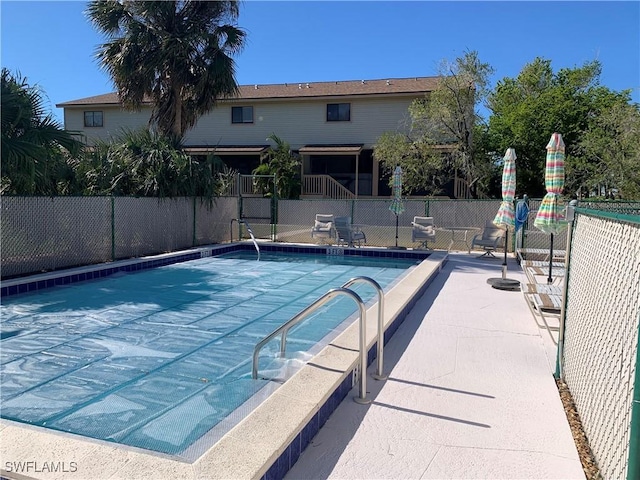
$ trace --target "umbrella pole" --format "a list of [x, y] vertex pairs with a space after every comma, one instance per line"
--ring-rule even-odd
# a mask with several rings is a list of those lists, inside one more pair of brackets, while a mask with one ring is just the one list
[[507, 278], [506, 276], [507, 270], [507, 260], [508, 238], [508, 228], [505, 228], [504, 260], [502, 267], [502, 278], [491, 278], [487, 279], [487, 283], [496, 289], [510, 291], [520, 291], [520, 282], [516, 280]]
[[505, 227], [505, 234], [504, 255], [504, 260], [502, 266], [502, 279], [504, 280], [506, 279], [507, 265], [507, 257], [508, 239], [508, 235], [509, 231], [507, 227]]
[[548, 284], [552, 284], [553, 283], [552, 276], [553, 256], [553, 233], [551, 233], [550, 236], [550, 248], [549, 269], [547, 282]]
[[396, 228], [395, 243], [395, 247], [398, 247], [398, 216], [396, 213]]

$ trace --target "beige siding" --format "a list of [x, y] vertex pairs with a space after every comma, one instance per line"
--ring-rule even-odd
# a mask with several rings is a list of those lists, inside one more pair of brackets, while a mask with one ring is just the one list
[[[65, 128], [72, 131], [81, 131], [86, 137], [86, 143], [90, 145], [97, 139], [108, 140], [113, 137], [119, 136], [124, 129], [134, 130], [147, 125], [150, 117], [150, 109], [146, 108], [138, 112], [131, 112], [123, 110], [117, 107], [89, 106], [85, 107], [69, 107], [65, 108], [64, 116]], [[88, 128], [84, 127], [84, 111], [103, 111], [103, 127], [96, 127]]]
[[257, 102], [239, 103], [235, 105], [254, 106], [254, 124], [231, 124], [231, 104], [222, 104], [209, 114], [201, 118], [196, 126], [186, 134], [185, 145], [238, 145], [265, 144], [267, 136], [274, 133], [290, 144], [294, 150], [309, 144], [363, 144], [369, 149], [383, 132], [390, 131], [406, 130], [410, 98], [362, 98], [340, 101], [351, 103], [351, 122], [326, 122], [326, 105], [338, 100], [313, 100], [281, 102]]
[[[184, 145], [197, 146], [220, 145], [253, 145], [268, 144], [266, 137], [274, 133], [290, 144], [293, 150], [311, 144], [364, 144], [364, 148], [371, 148], [381, 134], [388, 131], [403, 131], [407, 129], [408, 110], [412, 97], [361, 97], [350, 99], [294, 100], [222, 103], [209, 114], [201, 118], [196, 126], [186, 134]], [[123, 129], [136, 129], [147, 125], [151, 111], [148, 107], [139, 112], [129, 112], [116, 107], [87, 106], [87, 107], [65, 107], [65, 129], [77, 131], [82, 131], [91, 145], [96, 138], [105, 140], [118, 135]], [[326, 104], [338, 102], [351, 102], [351, 120], [347, 122], [326, 122]], [[254, 124], [231, 124], [231, 105], [254, 106]], [[84, 128], [84, 111], [103, 111], [104, 128]]]

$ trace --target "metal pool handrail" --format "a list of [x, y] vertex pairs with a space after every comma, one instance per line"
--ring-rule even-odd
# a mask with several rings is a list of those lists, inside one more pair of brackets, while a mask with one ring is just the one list
[[231, 242], [233, 242], [232, 227], [234, 221], [238, 222], [239, 234], [239, 241], [240, 239], [240, 225], [243, 224], [245, 225], [254, 245], [257, 252], [259, 262], [260, 258], [260, 250], [257, 243], [251, 228], [247, 221], [241, 217], [240, 219], [232, 218], [230, 222], [230, 233], [231, 237], [230, 238]]
[[263, 346], [281, 333], [280, 354], [282, 358], [284, 356], [286, 347], [286, 336], [290, 328], [301, 321], [305, 317], [339, 295], [346, 295], [356, 302], [359, 309], [359, 361], [360, 375], [359, 396], [354, 399], [357, 403], [366, 404], [371, 402], [366, 397], [366, 363], [367, 359], [366, 342], [366, 313], [364, 303], [359, 295], [351, 290], [346, 288], [336, 288], [330, 290], [296, 315], [287, 322], [262, 339], [254, 349], [252, 371], [252, 378], [257, 380], [258, 374], [258, 361], [259, 353]]
[[378, 296], [378, 317], [377, 326], [378, 330], [377, 337], [377, 366], [376, 373], [372, 376], [377, 380], [386, 380], [388, 377], [383, 372], [383, 360], [384, 338], [384, 318], [384, 295], [382, 287], [372, 278], [364, 276], [359, 276], [351, 279], [341, 286], [344, 288], [348, 288], [352, 285], [359, 282], [366, 282], [371, 284], [376, 289]]

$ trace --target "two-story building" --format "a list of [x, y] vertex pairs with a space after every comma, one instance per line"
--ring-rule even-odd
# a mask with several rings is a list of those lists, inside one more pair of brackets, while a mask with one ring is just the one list
[[[414, 99], [424, 97], [437, 86], [438, 76], [371, 80], [245, 85], [240, 87], [237, 97], [219, 101], [216, 107], [187, 132], [184, 139], [185, 150], [195, 156], [215, 152], [230, 167], [248, 175], [257, 166], [269, 146], [268, 136], [273, 133], [290, 144], [292, 149], [301, 155], [303, 195], [326, 195], [329, 183], [343, 192], [337, 196], [388, 196], [390, 191], [379, 164], [373, 157], [373, 147], [380, 135], [386, 132], [408, 131], [410, 124], [408, 108]], [[151, 109], [149, 103], [136, 112], [123, 110], [116, 92], [102, 95], [65, 102], [56, 106], [64, 109], [65, 129], [82, 132], [89, 146], [97, 139], [107, 140], [117, 136], [125, 129], [136, 129], [148, 125]]]

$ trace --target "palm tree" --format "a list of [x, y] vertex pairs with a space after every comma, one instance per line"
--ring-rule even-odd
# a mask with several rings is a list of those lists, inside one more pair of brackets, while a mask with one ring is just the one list
[[[298, 198], [300, 194], [300, 159], [298, 155], [291, 152], [290, 144], [273, 133], [266, 138], [275, 143], [275, 147], [269, 147], [267, 159], [263, 161], [252, 173], [255, 175], [275, 175], [275, 187], [276, 193], [279, 198], [287, 199]], [[264, 192], [273, 192], [273, 180], [260, 179], [255, 182], [258, 190]]]
[[158, 134], [147, 129], [124, 130], [121, 135], [109, 142], [98, 141], [79, 163], [76, 168], [76, 174], [85, 194], [94, 195], [130, 195], [161, 198], [168, 197], [191, 196], [200, 197], [210, 201], [221, 193], [225, 179], [215, 167], [215, 160], [213, 156], [197, 159], [182, 151], [179, 144], [172, 143], [172, 138]]
[[90, 2], [87, 13], [94, 26], [108, 38], [108, 42], [98, 46], [96, 56], [101, 66], [112, 78], [125, 108], [137, 109], [149, 98], [153, 103], [151, 121], [162, 134], [181, 139], [186, 130], [194, 126], [198, 118], [211, 110], [218, 99], [235, 95], [239, 89], [235, 79], [235, 61], [230, 57], [244, 47], [245, 33], [234, 25], [239, 15], [238, 0], [198, 1], [185, 0], [173, 1], [94, 0]]
[[1, 148], [2, 194], [34, 194], [53, 195], [65, 192], [68, 185], [73, 182], [73, 171], [70, 158], [80, 151], [83, 144], [74, 138], [74, 133], [63, 129], [57, 120], [51, 114], [46, 112], [43, 92], [38, 86], [29, 86], [27, 79], [18, 74], [13, 74], [4, 67], [1, 73]]

